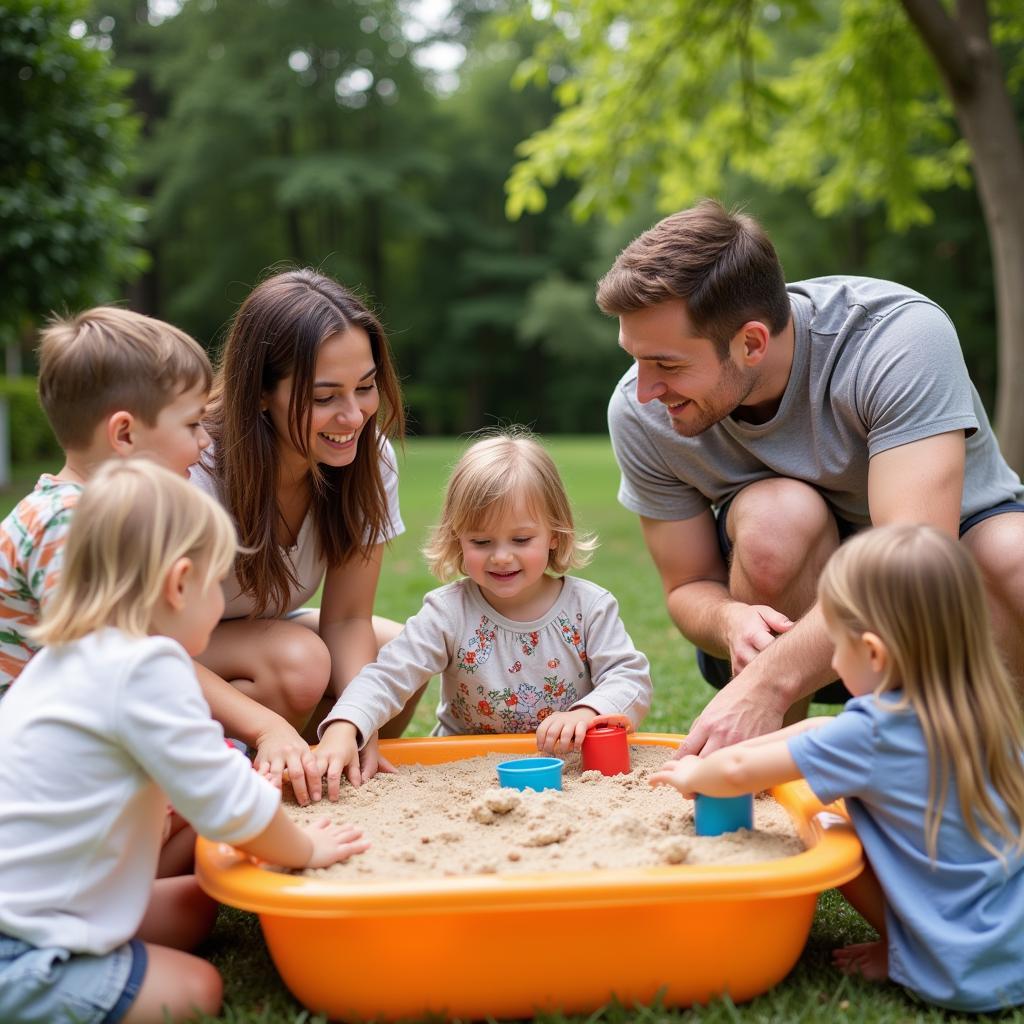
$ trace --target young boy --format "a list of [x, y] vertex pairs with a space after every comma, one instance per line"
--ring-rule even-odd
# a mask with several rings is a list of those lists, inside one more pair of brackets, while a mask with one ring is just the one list
[[56, 584], [71, 516], [83, 486], [101, 464], [112, 458], [144, 456], [183, 476], [211, 441], [201, 422], [213, 373], [206, 353], [191, 337], [169, 324], [117, 307], [97, 307], [73, 317], [53, 319], [40, 336], [39, 398], [66, 459], [57, 475], [46, 474], [0, 525], [0, 700], [38, 648], [26, 634], [39, 620], [41, 608]]

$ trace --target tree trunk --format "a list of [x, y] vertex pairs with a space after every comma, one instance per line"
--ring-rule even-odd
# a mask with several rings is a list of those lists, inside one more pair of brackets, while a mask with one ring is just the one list
[[971, 149], [973, 167], [992, 252], [997, 315], [998, 375], [995, 424], [1002, 452], [1017, 473], [1024, 473], [1024, 403], [1020, 397], [1024, 387], [1024, 143], [999, 57], [992, 42], [985, 0], [959, 0], [955, 20], [934, 0], [902, 0], [907, 11], [936, 62], [951, 97], [960, 129]]

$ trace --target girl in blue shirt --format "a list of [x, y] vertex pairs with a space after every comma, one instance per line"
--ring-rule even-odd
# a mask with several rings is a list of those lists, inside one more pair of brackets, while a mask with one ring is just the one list
[[1018, 698], [994, 646], [980, 574], [965, 547], [931, 527], [898, 525], [873, 529], [848, 541], [832, 557], [821, 576], [818, 597], [835, 650], [831, 665], [854, 696], [836, 718], [816, 718], [712, 753], [667, 763], [650, 781], [674, 786], [686, 795], [735, 796], [804, 776], [817, 797], [827, 803], [843, 797], [868, 861], [865, 872], [842, 892], [879, 933], [879, 940], [836, 949], [833, 962], [845, 973], [896, 981], [926, 1000], [957, 1011], [986, 1012], [1024, 1003], [1024, 742]]

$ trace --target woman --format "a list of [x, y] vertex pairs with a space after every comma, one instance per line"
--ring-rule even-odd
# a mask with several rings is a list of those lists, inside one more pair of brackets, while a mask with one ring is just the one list
[[[206, 427], [214, 443], [191, 473], [195, 484], [215, 495], [234, 517], [242, 550], [225, 585], [226, 611], [200, 661], [217, 679], [204, 678], [204, 692], [227, 732], [256, 747], [256, 767], [277, 782], [286, 768], [299, 802], [319, 799], [321, 767], [299, 734], [323, 698], [332, 703], [345, 685], [402, 627], [372, 615], [384, 544], [404, 530], [398, 506], [396, 460], [388, 435], [401, 437], [404, 425], [400, 390], [384, 330], [374, 315], [343, 286], [313, 270], [283, 272], [262, 282], [245, 300], [232, 323], [213, 385]], [[381, 733], [399, 736], [416, 706], [416, 698]], [[376, 742], [364, 762], [365, 778], [377, 771]], [[320, 611], [301, 608], [323, 582]]]

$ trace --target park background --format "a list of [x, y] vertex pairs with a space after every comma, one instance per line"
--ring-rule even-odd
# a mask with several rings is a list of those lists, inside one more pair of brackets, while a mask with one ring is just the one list
[[[1024, 346], [1024, 143], [1024, 7], [1002, 0], [963, 0], [954, 8], [934, 0], [652, 0], [642, 5], [619, 0], [108, 0], [0, 0], [0, 340], [6, 353], [0, 400], [8, 409], [13, 479], [0, 497], [4, 512], [60, 457], [34, 396], [34, 338], [47, 314], [111, 300], [177, 323], [215, 353], [234, 309], [270, 267], [314, 265], [359, 291], [383, 318], [404, 384], [411, 435], [401, 455], [401, 501], [408, 530], [388, 552], [378, 611], [404, 620], [432, 584], [418, 551], [437, 512], [443, 482], [469, 431], [504, 422], [526, 423], [545, 435], [564, 476], [582, 528], [598, 533], [602, 547], [584, 574], [615, 592], [634, 640], [651, 658], [657, 696], [648, 728], [682, 731], [710, 695], [694, 669], [692, 650], [671, 626], [636, 521], [615, 502], [617, 476], [604, 425], [608, 395], [627, 362], [616, 346], [616, 326], [593, 306], [594, 283], [629, 240], [660, 217], [706, 194], [745, 206], [772, 234], [789, 280], [839, 272], [900, 280], [942, 303], [958, 327], [968, 367], [1016, 469], [1024, 456], [1017, 354]], [[609, 1006], [593, 1020], [955, 1021], [912, 1003], [895, 990], [843, 980], [827, 966], [830, 947], [868, 934], [831, 894], [824, 894], [806, 954], [785, 984], [743, 1008], [725, 1002], [685, 1013]], [[225, 1023], [299, 1024], [304, 1015], [277, 980], [250, 915], [224, 912], [208, 952], [226, 976]], [[434, 693], [425, 698], [410, 732], [429, 731]]]

